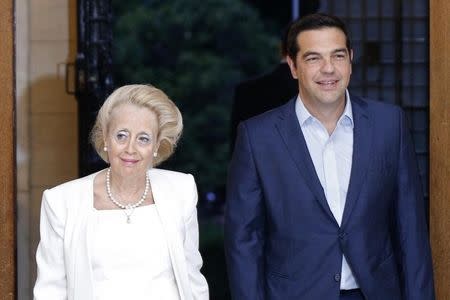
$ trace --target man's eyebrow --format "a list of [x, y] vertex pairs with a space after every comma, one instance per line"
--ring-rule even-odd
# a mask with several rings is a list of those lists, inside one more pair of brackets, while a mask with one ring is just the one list
[[312, 51], [308, 51], [306, 52], [301, 56], [304, 58], [311, 55], [316, 55], [320, 56], [320, 53]]
[[[301, 56], [304, 58], [311, 55], [316, 55], [320, 56], [322, 55], [318, 52], [312, 51], [308, 51], [306, 52]], [[340, 49], [336, 49], [331, 52], [333, 54], [339, 53], [343, 52], [348, 53], [347, 48], [338, 48]]]
[[347, 48], [340, 48], [335, 50], [331, 53], [335, 53], [342, 52], [348, 53], [348, 52]]

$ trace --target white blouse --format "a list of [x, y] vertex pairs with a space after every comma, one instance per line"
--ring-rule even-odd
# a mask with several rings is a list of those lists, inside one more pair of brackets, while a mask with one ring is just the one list
[[176, 300], [180, 299], [169, 254], [166, 238], [155, 205], [148, 205], [136, 208], [131, 216], [131, 223], [127, 223], [127, 218], [124, 210], [95, 210], [96, 218], [94, 229], [94, 241], [92, 251], [92, 265], [95, 299], [100, 300], [129, 299], [138, 300], [142, 299], [151, 300]]

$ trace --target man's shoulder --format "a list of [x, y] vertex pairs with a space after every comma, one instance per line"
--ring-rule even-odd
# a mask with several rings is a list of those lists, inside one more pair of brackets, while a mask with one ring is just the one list
[[289, 110], [295, 111], [295, 99], [293, 98], [286, 103], [265, 112], [250, 118], [243, 122], [247, 127], [254, 128], [259, 128], [267, 126], [271, 126], [275, 123], [280, 119], [284, 118], [289, 112]]
[[390, 103], [382, 100], [378, 100], [370, 98], [362, 97], [351, 94], [350, 98], [353, 108], [358, 107], [356, 108], [361, 108], [363, 112], [366, 112], [372, 116], [376, 117], [380, 117], [384, 115], [386, 117], [392, 114], [397, 114], [401, 111], [401, 107], [395, 104]]

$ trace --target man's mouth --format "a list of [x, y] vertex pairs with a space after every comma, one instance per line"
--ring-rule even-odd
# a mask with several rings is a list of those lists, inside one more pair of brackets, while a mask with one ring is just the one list
[[325, 81], [320, 81], [316, 82], [320, 85], [325, 86], [330, 86], [334, 85], [339, 81], [337, 80], [327, 80]]
[[334, 89], [336, 86], [339, 80], [321, 80], [323, 81], [318, 81], [316, 82], [321, 88], [326, 89]]

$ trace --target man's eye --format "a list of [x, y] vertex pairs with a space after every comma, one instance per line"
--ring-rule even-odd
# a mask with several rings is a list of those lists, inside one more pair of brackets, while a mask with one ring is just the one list
[[308, 62], [314, 62], [318, 60], [320, 58], [316, 57], [310, 57], [305, 60]]

